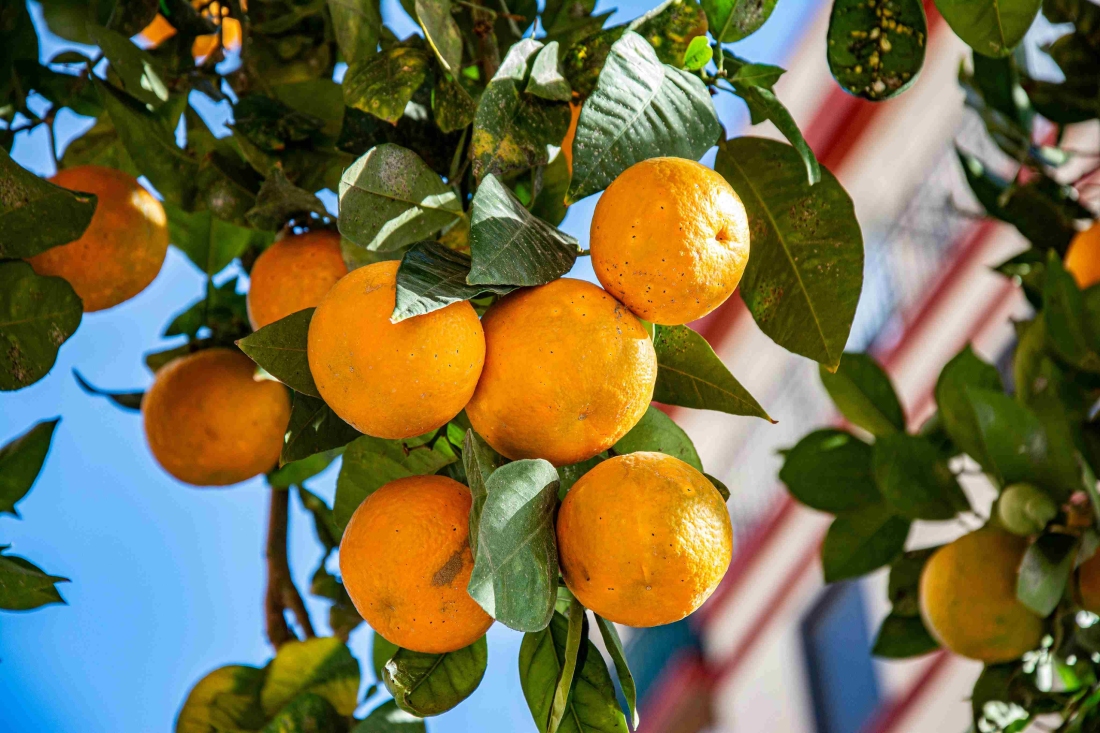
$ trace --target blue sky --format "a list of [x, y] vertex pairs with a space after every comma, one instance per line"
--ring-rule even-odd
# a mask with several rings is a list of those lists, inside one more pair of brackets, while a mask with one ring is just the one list
[[[170, 729], [187, 691], [205, 672], [228, 663], [262, 664], [271, 656], [262, 631], [263, 547], [267, 490], [259, 479], [227, 489], [195, 489], [177, 482], [158, 469], [145, 445], [140, 418], [82, 392], [71, 375], [75, 367], [94, 385], [109, 389], [144, 389], [152, 380], [141, 359], [146, 351], [175, 344], [158, 338], [171, 315], [201, 295], [204, 277], [173, 248], [156, 282], [136, 298], [107, 312], [86, 315], [78, 331], [62, 348], [53, 372], [33, 386], [0, 396], [0, 444], [37, 421], [62, 415], [45, 468], [30, 495], [19, 506], [22, 520], [0, 515], [0, 542], [52, 573], [73, 579], [60, 587], [69, 604], [26, 613], [0, 613], [0, 704], [5, 732], [81, 731], [85, 733], [133, 733]], [[457, 708], [429, 722], [430, 731], [535, 731], [520, 690], [515, 664], [521, 635], [497, 625], [489, 633], [489, 669], [479, 691]], [[780, 0], [777, 11], [759, 33], [736, 46], [737, 53], [752, 60], [783, 64], [818, 0]], [[321, 553], [308, 516], [292, 496], [290, 563], [300, 588], [304, 589]], [[43, 132], [18, 137], [12, 154], [19, 163], [41, 174], [53, 173]], [[572, 207], [562, 228], [585, 242], [595, 196]], [[727, 130], [739, 129], [748, 120], [740, 101], [723, 94], [715, 101]], [[620, 9], [611, 22], [628, 21], [656, 3], [628, 1], [597, 6]], [[331, 503], [338, 464], [309, 483], [311, 488]], [[59, 121], [62, 145], [90, 124], [68, 113]], [[369, 660], [370, 630], [361, 625], [349, 642], [358, 659]], [[43, 60], [70, 45], [46, 37], [42, 49]], [[324, 627], [327, 604], [308, 600], [316, 624]], [[385, 14], [392, 19], [397, 0], [384, 0]], [[585, 261], [576, 274], [591, 276]], [[31, 4], [37, 22], [42, 14]]]

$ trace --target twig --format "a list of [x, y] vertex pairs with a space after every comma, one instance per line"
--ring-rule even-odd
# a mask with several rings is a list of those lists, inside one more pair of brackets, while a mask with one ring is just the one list
[[287, 540], [289, 493], [286, 489], [270, 488], [270, 499], [268, 529], [265, 556], [267, 568], [267, 586], [265, 596], [265, 622], [267, 638], [276, 649], [286, 642], [296, 638], [286, 621], [285, 610], [292, 611], [306, 639], [313, 638], [315, 634], [303, 601], [291, 577], [287, 557]]

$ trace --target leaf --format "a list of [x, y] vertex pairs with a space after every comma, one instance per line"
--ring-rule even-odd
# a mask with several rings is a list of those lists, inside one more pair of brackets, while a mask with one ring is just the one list
[[969, 502], [943, 457], [933, 444], [923, 437], [895, 433], [878, 437], [874, 446], [872, 464], [876, 483], [886, 501], [897, 513], [910, 519], [941, 520], [952, 519], [958, 512], [970, 510]]
[[263, 369], [295, 391], [314, 397], [320, 396], [309, 368], [307, 353], [307, 341], [309, 326], [315, 308], [308, 308], [287, 316], [256, 331], [237, 342], [238, 347]]
[[477, 103], [467, 89], [468, 80], [461, 78], [459, 80], [449, 79], [439, 75], [436, 80], [431, 99], [431, 110], [437, 126], [444, 133], [450, 133], [461, 130], [471, 124], [476, 117]]
[[706, 36], [697, 36], [691, 40], [686, 50], [682, 64], [683, 68], [693, 72], [704, 68], [713, 59], [713, 51]]
[[378, 0], [327, 0], [327, 5], [332, 17], [332, 28], [336, 38], [337, 44], [344, 59], [350, 65], [363, 61], [376, 53], [382, 26], [382, 19]]
[[82, 302], [69, 284], [60, 277], [38, 276], [28, 263], [20, 261], [0, 262], [0, 391], [16, 390], [34, 383], [47, 374], [55, 362], [58, 349], [80, 325], [83, 312]]
[[[322, 472], [338, 457], [342, 454], [343, 450], [339, 448], [314, 454], [306, 458], [289, 463], [267, 474], [267, 480], [270, 486], [277, 488], [286, 488], [297, 485], [304, 491], [301, 485], [304, 481]], [[303, 498], [303, 505], [317, 516], [316, 510]], [[317, 502], [324, 503], [318, 497]]]
[[75, 368], [73, 374], [78, 384], [84, 392], [92, 395], [105, 397], [121, 408], [130, 411], [139, 412], [141, 408], [141, 403], [144, 395], [144, 391], [132, 391], [112, 392], [97, 388], [84, 379]]
[[487, 495], [480, 520], [474, 568], [468, 586], [469, 595], [493, 618], [516, 630], [535, 631], [545, 628], [553, 612], [558, 582], [558, 562], [554, 521], [557, 505], [558, 473], [550, 463], [541, 459], [514, 461], [498, 468], [486, 480]]
[[823, 169], [820, 183], [808, 185], [803, 161], [794, 148], [772, 140], [744, 137], [720, 143], [715, 168], [732, 185], [747, 209], [753, 252], [740, 284], [740, 294], [758, 326], [778, 344], [795, 353], [809, 357], [833, 370], [838, 366], [847, 341], [862, 285], [864, 258], [862, 236], [850, 198], [832, 174]]
[[[120, 32], [123, 39], [138, 33], [152, 22], [156, 16], [159, 5], [158, 0], [120, 0], [115, 3], [106, 26]], [[85, 26], [91, 32], [91, 26]]]
[[937, 379], [934, 394], [943, 425], [955, 444], [983, 466], [991, 462], [985, 452], [977, 419], [968, 396], [969, 388], [980, 388], [1003, 391], [1002, 383], [996, 368], [977, 357], [969, 345], [946, 364]]
[[429, 67], [429, 58], [421, 49], [404, 46], [392, 46], [349, 67], [343, 82], [344, 99], [347, 106], [362, 110], [394, 125], [403, 114], [415, 91], [428, 79]]
[[422, 718], [438, 715], [455, 707], [476, 690], [485, 674], [488, 658], [487, 639], [483, 636], [469, 645], [455, 651], [440, 654], [424, 653], [400, 648], [386, 663], [383, 672], [384, 683], [396, 703], [402, 710]]
[[[627, 723], [618, 703], [613, 684], [601, 654], [592, 641], [584, 640], [578, 658], [579, 669], [574, 675], [574, 682], [560, 733], [628, 733]], [[554, 613], [547, 627], [539, 631], [525, 634], [519, 652], [519, 674], [522, 690], [538, 731], [545, 731], [550, 715], [556, 688], [564, 664], [569, 622], [559, 613]]]
[[314, 693], [328, 701], [340, 715], [350, 716], [358, 705], [358, 693], [360, 677], [359, 665], [343, 642], [333, 637], [319, 637], [303, 641], [288, 641], [278, 648], [275, 658], [269, 664], [261, 692], [261, 702], [264, 713], [270, 717], [293, 699], [306, 692]]
[[242, 665], [227, 665], [214, 670], [202, 678], [190, 691], [176, 719], [174, 733], [235, 733], [241, 730], [258, 730], [264, 723], [266, 718], [260, 704], [260, 692], [266, 673], [264, 669]]
[[22, 557], [2, 554], [8, 546], [0, 546], [0, 609], [16, 611], [29, 610], [53, 603], [66, 603], [54, 585], [60, 582], [69, 582], [67, 578], [49, 575]]
[[938, 642], [930, 635], [919, 616], [902, 616], [892, 613], [883, 620], [875, 640], [872, 652], [876, 657], [895, 659], [907, 658], [926, 654], [939, 648]]
[[1019, 569], [1016, 592], [1017, 597], [1025, 606], [1044, 618], [1051, 613], [1060, 601], [1073, 568], [1079, 540], [1072, 535], [1049, 533], [1041, 535], [1027, 548]]
[[705, 38], [708, 29], [707, 16], [697, 0], [666, 0], [659, 5], [629, 23], [627, 29], [635, 32], [649, 42], [661, 62], [679, 68], [681, 66], [689, 45], [697, 38]]
[[15, 163], [6, 150], [0, 147], [0, 258], [20, 259], [31, 257], [55, 246], [65, 244], [81, 237], [91, 221], [97, 204], [97, 198], [94, 194], [75, 192], [47, 182]]
[[570, 601], [567, 619], [568, 625], [561, 673], [555, 688], [549, 721], [546, 729], [546, 733], [557, 733], [565, 715], [574, 677], [578, 663], [578, 655], [582, 641], [587, 641], [587, 626], [584, 607], [574, 596]]
[[466, 429], [462, 445], [462, 458], [467, 480], [472, 496], [472, 503], [469, 516], [469, 540], [472, 553], [476, 558], [481, 517], [487, 496], [486, 482], [494, 471], [506, 461], [471, 429]]
[[686, 326], [663, 326], [657, 325], [653, 341], [658, 363], [658, 371], [653, 398], [656, 402], [692, 408], [714, 410], [736, 415], [747, 415], [772, 420], [759, 404], [736, 380], [703, 337]]
[[531, 70], [525, 89], [527, 93], [552, 101], [570, 101], [572, 97], [572, 91], [568, 81], [564, 77], [561, 71], [559, 60], [559, 45], [557, 41], [551, 41], [537, 52], [531, 65]]
[[[314, 527], [319, 541], [327, 552], [338, 547], [342, 534], [334, 520], [332, 511], [320, 497], [298, 484], [298, 494], [303, 507], [313, 515]], [[336, 457], [329, 454], [318, 454], [314, 457], [323, 457], [330, 461]], [[301, 461], [284, 467], [281, 471], [294, 467]], [[269, 476], [269, 482], [273, 488], [279, 488], [276, 483], [272, 482]]]
[[[881, 7], [872, 7], [855, 0], [836, 0], [831, 10], [828, 34], [828, 61], [830, 71], [837, 82], [848, 93], [873, 101], [890, 99], [905, 91], [916, 81], [923, 64], [928, 33], [927, 21], [921, 0], [890, 0]], [[890, 10], [887, 17], [882, 10]]]
[[882, 502], [882, 496], [875, 482], [872, 467], [872, 447], [847, 432], [833, 429], [821, 429], [808, 434], [786, 453], [784, 464], [778, 475], [798, 501], [812, 508], [832, 513], [839, 513]]
[[433, 241], [415, 243], [403, 256], [396, 278], [396, 300], [391, 322], [397, 322], [434, 311], [456, 302], [471, 300], [486, 292], [504, 296], [516, 288], [510, 285], [468, 285], [467, 280], [470, 270], [470, 258]]
[[143, 103], [151, 110], [168, 101], [169, 91], [166, 82], [166, 71], [152, 55], [137, 46], [126, 36], [109, 29], [89, 23], [86, 27], [93, 44], [99, 47], [110, 63], [112, 68], [122, 82], [123, 87], [128, 94]]
[[767, 120], [771, 121], [797, 151], [805, 166], [808, 183], [812, 186], [820, 181], [821, 177], [820, 165], [791, 114], [769, 87], [761, 86], [741, 81], [736, 75], [729, 80], [736, 94], [744, 100], [749, 108], [751, 123], [755, 125]]
[[262, 728], [260, 733], [341, 733], [345, 728], [333, 706], [323, 697], [314, 693], [306, 692], [295, 698], [283, 708]]
[[728, 502], [731, 495], [727, 486], [721, 481], [711, 474], [704, 473], [704, 476], [708, 479], [718, 492], [722, 498], [724, 502]]
[[441, 448], [420, 444], [416, 438], [404, 441], [383, 439], [370, 436], [360, 436], [347, 446], [338, 479], [334, 507], [334, 517], [338, 526], [344, 529], [359, 504], [376, 490], [391, 481], [416, 475], [430, 475], [456, 460], [454, 454]]
[[996, 57], [1007, 56], [1021, 41], [1037, 15], [1042, 0], [936, 0], [936, 6], [940, 13], [957, 36], [979, 54]]
[[164, 336], [186, 335], [193, 340], [202, 328], [206, 327], [211, 330], [211, 338], [219, 343], [240, 338], [250, 330], [247, 313], [246, 296], [237, 292], [237, 277], [228, 280], [220, 286], [215, 286], [212, 280], [208, 279], [206, 283], [206, 294], [182, 312], [176, 315], [164, 332]]
[[858, 577], [890, 563], [902, 552], [910, 527], [910, 521], [894, 513], [893, 509], [883, 503], [869, 505], [840, 514], [831, 524], [822, 545], [821, 555], [825, 582], [831, 583], [848, 578]]
[[601, 462], [608, 459], [609, 455], [606, 451], [586, 460], [578, 463], [558, 467], [560, 481], [558, 494], [559, 500], [563, 500], [574, 484], [585, 474]]
[[625, 652], [617, 631], [613, 623], [594, 613], [595, 619], [605, 646], [614, 664], [630, 717], [632, 728], [636, 730], [641, 723], [637, 709], [637, 695], [635, 682], [628, 665]]
[[29, 492], [40, 473], [51, 444], [53, 435], [60, 418], [38, 422], [29, 429], [0, 448], [0, 513], [7, 513], [19, 517], [14, 507]]
[[422, 720], [398, 708], [394, 701], [390, 700], [375, 708], [366, 718], [351, 729], [351, 733], [427, 733], [426, 725]]
[[323, 220], [328, 217], [327, 209], [316, 195], [291, 183], [280, 166], [273, 166], [257, 193], [255, 206], [246, 213], [245, 217], [249, 224], [258, 229], [270, 231], [277, 231], [293, 220], [309, 220], [312, 213]]
[[707, 16], [711, 33], [719, 44], [730, 43], [741, 39], [755, 32], [770, 16], [776, 4], [776, 0], [702, 0], [702, 4]]
[[339, 199], [340, 206], [339, 227], [341, 234], [367, 250], [392, 251], [426, 238], [464, 216], [461, 203], [453, 190], [412, 151], [394, 144], [384, 143], [371, 149], [344, 172], [340, 182]]
[[888, 597], [892, 606], [892, 613], [897, 616], [910, 617], [919, 616], [919, 583], [925, 564], [939, 547], [931, 547], [905, 553], [891, 564], [888, 583]]
[[884, 435], [905, 430], [905, 415], [889, 377], [872, 356], [860, 353], [846, 353], [835, 373], [831, 373], [822, 366], [819, 371], [823, 385], [837, 407], [847, 420], [875, 435]]
[[426, 39], [434, 51], [444, 70], [455, 76], [461, 73], [462, 39], [460, 30], [451, 13], [451, 0], [415, 0], [415, 16], [423, 30]]
[[1049, 483], [1046, 463], [1047, 453], [1047, 436], [1043, 426], [1033, 412], [1014, 398], [1000, 391], [969, 387], [966, 391], [978, 428], [977, 439], [981, 441], [982, 453], [986, 460], [983, 467], [1003, 485], [1020, 481], [1030, 481], [1042, 484]]
[[1084, 298], [1072, 276], [1065, 269], [1057, 253], [1052, 251], [1048, 255], [1045, 280], [1043, 290], [1044, 318], [1050, 343], [1059, 356], [1074, 366], [1093, 373], [1100, 373], [1100, 356], [1095, 348], [1096, 340], [1089, 331]]
[[602, 190], [623, 171], [639, 161], [658, 156], [669, 156], [698, 160], [718, 139], [721, 128], [709, 94], [699, 77], [660, 63], [652, 47], [638, 34], [628, 31], [612, 46], [595, 91], [583, 104], [573, 145], [574, 167], [566, 202], [571, 203]]
[[490, 174], [482, 182], [473, 198], [470, 235], [472, 262], [467, 282], [473, 285], [503, 285], [530, 286], [544, 284], [561, 277], [571, 269], [579, 252], [577, 240], [531, 214], [497, 178]]
[[188, 257], [203, 273], [212, 276], [220, 272], [234, 260], [250, 249], [263, 250], [274, 241], [274, 233], [238, 226], [216, 217], [209, 211], [187, 212], [169, 202], [163, 202], [167, 215], [170, 241]]
[[336, 415], [322, 400], [299, 393], [292, 393], [291, 413], [284, 444], [280, 457], [280, 466], [307, 458], [315, 454], [342, 447], [362, 435]]
[[703, 468], [700, 458], [690, 438], [684, 430], [662, 411], [651, 405], [647, 409], [639, 422], [611, 448], [619, 455], [639, 451], [654, 451], [673, 456], [687, 463], [700, 472]]
[[563, 152], [559, 150], [558, 154], [552, 158], [549, 164], [541, 168], [541, 183], [530, 209], [531, 213], [550, 224], [557, 226], [564, 220], [567, 209], [564, 199], [570, 180], [571, 173], [569, 169], [569, 164]]

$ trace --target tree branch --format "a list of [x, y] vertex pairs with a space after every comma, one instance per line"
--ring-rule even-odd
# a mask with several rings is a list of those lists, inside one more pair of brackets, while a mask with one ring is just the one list
[[306, 638], [313, 638], [315, 633], [303, 601], [291, 577], [287, 557], [289, 491], [270, 487], [270, 498], [267, 539], [265, 554], [267, 569], [267, 586], [265, 594], [265, 630], [270, 643], [277, 648], [286, 642], [297, 638], [287, 623], [285, 613], [288, 609], [292, 611]]

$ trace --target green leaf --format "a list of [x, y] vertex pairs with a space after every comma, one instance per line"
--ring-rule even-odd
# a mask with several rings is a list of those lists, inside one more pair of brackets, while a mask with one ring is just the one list
[[341, 419], [320, 399], [295, 392], [292, 396], [291, 413], [284, 444], [281, 452], [279, 465], [283, 466], [309, 457], [315, 454], [342, 447], [362, 435]]
[[636, 730], [640, 724], [640, 720], [637, 708], [637, 695], [635, 682], [628, 665], [624, 649], [614, 624], [594, 613], [596, 621], [606, 648], [613, 661], [623, 694], [626, 701], [632, 728]]
[[[843, 89], [853, 95], [873, 101], [890, 99], [905, 91], [916, 81], [923, 64], [928, 34], [927, 21], [921, 0], [889, 0], [880, 7], [872, 7], [857, 0], [837, 0], [832, 7], [828, 32], [828, 62], [831, 73]], [[890, 16], [885, 15], [884, 10], [890, 10]]]
[[551, 41], [536, 53], [531, 64], [530, 74], [525, 89], [527, 93], [552, 101], [570, 101], [572, 97], [572, 91], [569, 83], [562, 74], [559, 59], [559, 44], [555, 41]]
[[363, 436], [356, 439], [347, 446], [338, 479], [334, 508], [334, 517], [339, 527], [344, 528], [359, 504], [375, 491], [391, 481], [416, 475], [430, 475], [456, 460], [453, 452], [445, 451], [440, 446], [430, 447], [416, 438], [403, 441]]
[[424, 32], [425, 37], [434, 51], [444, 70], [455, 76], [461, 73], [462, 41], [461, 32], [451, 13], [451, 0], [415, 0], [415, 16]]
[[68, 144], [60, 161], [60, 168], [70, 168], [82, 165], [95, 165], [119, 169], [135, 177], [141, 175], [122, 143], [118, 133], [109, 116], [104, 112], [98, 118], [94, 126], [80, 137]]
[[394, 125], [403, 114], [415, 91], [429, 78], [429, 59], [423, 50], [404, 46], [392, 46], [349, 67], [343, 83], [344, 100], [347, 105], [371, 114]]
[[470, 645], [455, 651], [439, 654], [417, 652], [400, 648], [384, 665], [383, 678], [387, 689], [402, 710], [422, 718], [441, 714], [457, 706], [477, 689], [486, 671], [488, 656], [486, 637], [482, 636]]
[[30, 491], [40, 472], [50, 447], [53, 435], [60, 418], [38, 422], [28, 430], [10, 441], [0, 448], [0, 513], [6, 513], [19, 517], [14, 507]]
[[771, 90], [786, 70], [779, 66], [749, 62], [736, 56], [725, 49], [723, 53], [725, 68], [729, 79], [745, 85], [749, 85]]
[[811, 187], [807, 182], [804, 163], [795, 148], [772, 140], [744, 137], [720, 143], [715, 168], [732, 185], [746, 207], [752, 239], [752, 254], [740, 285], [741, 296], [760, 329], [782, 347], [836, 369], [846, 344], [862, 286], [864, 257], [862, 236], [850, 197], [829, 171], [822, 170], [822, 180]]
[[[342, 533], [334, 521], [332, 511], [321, 498], [302, 486], [298, 484], [298, 494], [303, 507], [313, 515], [314, 527], [319, 541], [327, 552], [338, 547]], [[324, 458], [331, 462], [335, 457], [331, 453], [319, 454], [311, 458], [319, 457]], [[306, 459], [302, 462], [297, 462], [284, 467], [281, 471], [292, 468], [311, 459]], [[274, 488], [280, 488], [276, 482], [269, 475], [269, 483]], [[321, 570], [325, 570], [322, 564]]]
[[1030, 481], [1043, 484], [1048, 483], [1046, 466], [1047, 448], [1047, 436], [1042, 424], [1030, 409], [1012, 397], [998, 390], [969, 387], [966, 391], [978, 428], [978, 438], [982, 445], [982, 453], [986, 460], [982, 465], [985, 470], [997, 478], [1001, 485], [1022, 481]]
[[549, 164], [541, 168], [541, 183], [531, 207], [531, 213], [550, 224], [557, 226], [564, 220], [567, 209], [564, 199], [569, 185], [571, 175], [565, 155], [559, 150], [558, 154], [552, 158]]
[[97, 197], [93, 194], [76, 192], [49, 183], [23, 168], [13, 161], [7, 151], [0, 147], [0, 258], [9, 259], [28, 258], [57, 245], [65, 244], [81, 237], [92, 219], [97, 203]]
[[320, 396], [309, 368], [307, 353], [307, 341], [309, 326], [315, 308], [308, 308], [285, 317], [260, 329], [237, 342], [238, 347], [263, 369], [295, 391], [314, 397]]
[[0, 609], [16, 611], [29, 610], [53, 603], [66, 603], [54, 585], [60, 582], [70, 582], [67, 578], [49, 575], [22, 557], [2, 554], [8, 546], [0, 546]]
[[990, 729], [1002, 731], [1006, 733], [1020, 733], [1030, 721], [1030, 714], [1012, 701], [1020, 699], [1019, 688], [1024, 676], [1017, 661], [1005, 664], [986, 665], [974, 684], [971, 695], [971, 708], [975, 730], [981, 730], [987, 726], [980, 724], [984, 718]]
[[472, 553], [476, 558], [481, 517], [487, 496], [487, 481], [494, 471], [506, 461], [471, 429], [466, 429], [462, 445], [462, 458], [467, 480], [472, 496], [472, 503], [469, 516], [469, 540]]
[[351, 729], [351, 733], [426, 733], [427, 729], [424, 721], [398, 708], [395, 702], [390, 700], [375, 708], [366, 718]]
[[724, 483], [714, 476], [710, 474], [704, 473], [704, 475], [711, 483], [719, 493], [724, 502], [728, 502], [731, 495], [729, 489]]
[[131, 160], [156, 189], [167, 201], [187, 208], [193, 196], [198, 172], [198, 162], [177, 146], [174, 133], [161, 118], [148, 111], [127, 95], [92, 75], [91, 79]]
[[895, 433], [878, 437], [873, 447], [872, 466], [876, 483], [887, 503], [899, 514], [910, 519], [944, 520], [953, 518], [958, 512], [968, 510], [970, 506], [947, 462], [931, 442], [922, 437]]
[[1043, 293], [1044, 317], [1050, 342], [1059, 356], [1074, 366], [1093, 373], [1100, 373], [1100, 356], [1096, 349], [1096, 339], [1090, 331], [1087, 319], [1085, 299], [1073, 278], [1065, 269], [1057, 253], [1052, 251], [1048, 255]]
[[385, 665], [400, 649], [397, 645], [390, 642], [376, 632], [372, 632], [372, 644], [371, 648], [372, 668], [375, 675], [375, 679], [382, 683]]
[[840, 514], [831, 524], [822, 546], [821, 554], [825, 583], [831, 583], [848, 578], [858, 577], [890, 563], [901, 554], [910, 528], [910, 521], [893, 513], [893, 509], [883, 503], [866, 506]]
[[[153, 21], [160, 5], [157, 0], [118, 0], [114, 5], [107, 23], [108, 27], [119, 31], [123, 40], [138, 33]], [[88, 26], [89, 31], [93, 30]]]
[[396, 301], [391, 321], [395, 323], [443, 308], [453, 303], [470, 300], [485, 292], [503, 296], [516, 288], [510, 285], [469, 285], [466, 280], [470, 272], [470, 258], [433, 241], [425, 241], [416, 244], [406, 252], [401, 261], [396, 280]]
[[242, 730], [257, 730], [264, 724], [266, 717], [260, 704], [260, 690], [266, 675], [266, 670], [244, 665], [228, 665], [214, 670], [202, 678], [190, 691], [176, 719], [174, 733], [235, 733]]
[[919, 616], [919, 582], [924, 567], [927, 561], [939, 547], [932, 547], [905, 553], [891, 564], [888, 583], [888, 597], [892, 605], [892, 613], [897, 616], [908, 617]]
[[661, 63], [652, 47], [638, 34], [628, 31], [612, 46], [595, 91], [583, 104], [574, 141], [574, 168], [567, 199], [571, 203], [602, 190], [622, 172], [635, 163], [659, 155], [699, 160], [718, 139], [721, 127], [706, 87], [697, 76]]
[[429, 237], [464, 216], [461, 203], [453, 190], [412, 151], [394, 144], [384, 143], [371, 149], [344, 172], [340, 182], [339, 199], [340, 206], [339, 225], [341, 234], [356, 244], [369, 250], [392, 251]]
[[245, 217], [249, 224], [258, 229], [275, 232], [283, 229], [285, 225], [294, 220], [310, 221], [312, 214], [323, 220], [328, 218], [328, 212], [324, 205], [316, 195], [290, 182], [280, 166], [274, 166], [270, 170], [256, 196], [255, 206], [246, 213]]
[[881, 502], [882, 496], [875, 482], [872, 467], [872, 447], [847, 432], [833, 429], [823, 429], [808, 434], [787, 452], [779, 477], [798, 501], [812, 508], [832, 513], [839, 513]]
[[976, 388], [1003, 391], [1003, 386], [996, 368], [980, 359], [968, 345], [945, 365], [937, 380], [934, 393], [943, 425], [955, 444], [982, 465], [987, 465], [990, 461], [984, 450], [979, 425], [968, 395], [969, 389]]
[[821, 177], [820, 165], [791, 114], [770, 88], [740, 81], [735, 75], [730, 81], [736, 94], [746, 102], [750, 112], [750, 120], [753, 125], [770, 120], [797, 151], [805, 166], [808, 183], [812, 186], [820, 181]]
[[220, 286], [215, 286], [213, 280], [206, 280], [206, 295], [175, 316], [164, 332], [164, 336], [186, 335], [193, 340], [203, 327], [211, 328], [211, 338], [218, 343], [239, 338], [250, 331], [247, 314], [246, 295], [237, 292], [237, 277], [228, 280]]
[[772, 421], [767, 413], [733, 376], [703, 337], [686, 326], [661, 326], [657, 325], [653, 341], [658, 363], [658, 370], [653, 399], [658, 402], [692, 408], [714, 410], [733, 414], [759, 417]]
[[664, 453], [682, 460], [701, 472], [703, 468], [700, 458], [690, 438], [684, 430], [662, 411], [651, 405], [636, 425], [612, 447], [617, 454], [623, 454], [639, 451], [652, 451]]
[[340, 715], [350, 716], [358, 705], [358, 692], [360, 677], [359, 665], [343, 642], [333, 637], [320, 637], [303, 641], [289, 641], [280, 646], [275, 657], [269, 664], [261, 692], [261, 702], [264, 713], [269, 717], [304, 692], [311, 692], [327, 700]]
[[558, 581], [558, 562], [555, 531], [555, 518], [559, 477], [553, 466], [543, 459], [513, 461], [497, 469], [485, 480], [487, 495], [480, 519], [474, 568], [468, 586], [469, 595], [493, 618], [516, 630], [535, 631], [545, 628], [553, 612]]
[[691, 40], [686, 50], [682, 64], [683, 68], [693, 72], [704, 68], [713, 59], [713, 51], [706, 36], [697, 36]]
[[719, 44], [730, 43], [744, 38], [758, 30], [773, 12], [777, 0], [702, 0], [702, 4], [707, 16], [711, 33]]
[[1027, 607], [1042, 617], [1049, 615], [1059, 603], [1073, 569], [1079, 539], [1071, 535], [1050, 533], [1041, 535], [1027, 548], [1019, 569], [1016, 593], [1018, 599]]
[[431, 99], [431, 110], [437, 126], [444, 133], [451, 133], [464, 128], [472, 123], [476, 115], [477, 103], [466, 86], [469, 82], [463, 76], [458, 80], [445, 78], [442, 74], [437, 76]]
[[168, 101], [169, 91], [166, 82], [166, 71], [154, 57], [131, 42], [128, 37], [109, 29], [89, 23], [86, 27], [91, 40], [97, 45], [110, 62], [112, 68], [122, 82], [123, 87], [128, 94], [153, 109]]
[[568, 625], [561, 673], [555, 688], [549, 721], [545, 733], [557, 733], [565, 715], [574, 677], [578, 663], [578, 655], [582, 641], [586, 641], [588, 632], [584, 607], [574, 596], [570, 602], [567, 618]]
[[837, 407], [847, 420], [875, 435], [883, 435], [905, 430], [905, 415], [889, 377], [879, 364], [868, 354], [846, 352], [836, 372], [831, 373], [822, 366], [819, 370], [823, 385]]
[[144, 396], [144, 391], [110, 391], [99, 389], [82, 377], [75, 368], [73, 374], [78, 384], [84, 392], [96, 396], [105, 397], [120, 408], [130, 411], [140, 411], [142, 400]]
[[[574, 681], [559, 733], [628, 733], [627, 723], [617, 701], [614, 687], [602, 655], [591, 641], [585, 640], [578, 658], [580, 669], [574, 675]], [[565, 662], [569, 623], [560, 613], [554, 613], [547, 628], [525, 634], [519, 651], [519, 671], [521, 687], [538, 731], [545, 731], [549, 720], [557, 685]]]
[[327, 0], [327, 5], [332, 17], [332, 27], [341, 54], [346, 62], [353, 64], [363, 61], [376, 53], [382, 26], [382, 19], [378, 0]]
[[875, 640], [872, 652], [876, 657], [895, 659], [907, 658], [926, 654], [939, 648], [938, 642], [930, 635], [919, 616], [902, 616], [892, 613], [883, 620]]
[[[304, 481], [322, 472], [338, 457], [343, 453], [342, 449], [335, 449], [315, 454], [303, 459], [289, 463], [267, 475], [267, 481], [272, 487], [283, 488], [299, 485], [303, 504], [317, 517], [318, 506], [304, 497], [313, 495], [300, 486]], [[319, 502], [324, 503], [319, 498], [313, 497]]]
[[585, 474], [590, 470], [603, 461], [608, 459], [609, 455], [606, 451], [586, 460], [578, 463], [558, 467], [558, 471], [560, 479], [558, 494], [559, 500], [563, 500], [574, 484]]
[[705, 13], [697, 0], [667, 0], [629, 23], [627, 28], [643, 37], [653, 48], [661, 62], [678, 68], [682, 66], [689, 44], [697, 38], [705, 38], [708, 29], [707, 18]]
[[560, 277], [571, 269], [579, 252], [577, 240], [531, 214], [495, 176], [490, 174], [482, 182], [473, 198], [470, 237], [472, 260], [467, 282], [473, 285], [502, 285], [531, 286], [547, 283]]
[[38, 276], [28, 263], [20, 261], [0, 262], [0, 391], [16, 390], [34, 383], [47, 374], [55, 362], [58, 349], [79, 326], [83, 313], [82, 302], [70, 285], [60, 277]]
[[979, 54], [996, 57], [1007, 56], [1021, 41], [1037, 15], [1042, 0], [936, 0], [936, 6], [940, 13], [957, 36]]
[[250, 249], [263, 250], [274, 241], [274, 233], [238, 226], [216, 217], [209, 211], [187, 212], [169, 202], [163, 202], [167, 213], [170, 241], [188, 257], [203, 273], [212, 276], [218, 273], [234, 260]]
[[341, 733], [345, 728], [342, 720], [331, 704], [322, 696], [308, 692], [295, 698], [283, 708], [262, 728], [260, 733]]

